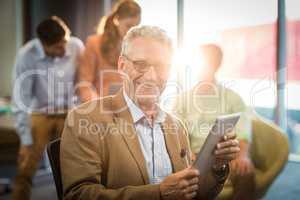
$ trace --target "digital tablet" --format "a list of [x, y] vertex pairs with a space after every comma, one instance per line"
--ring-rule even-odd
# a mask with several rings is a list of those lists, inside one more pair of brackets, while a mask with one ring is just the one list
[[211, 168], [214, 163], [214, 151], [217, 144], [217, 143], [221, 141], [223, 137], [227, 133], [229, 133], [234, 130], [235, 126], [237, 123], [240, 117], [240, 113], [236, 113], [228, 115], [224, 115], [217, 117], [217, 118], [206, 139], [200, 151], [197, 155], [197, 157], [193, 165], [194, 168], [198, 169], [201, 174], [206, 174]]

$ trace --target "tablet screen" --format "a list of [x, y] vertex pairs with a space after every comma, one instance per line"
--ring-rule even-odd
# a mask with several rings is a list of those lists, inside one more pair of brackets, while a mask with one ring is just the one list
[[223, 136], [227, 133], [229, 133], [234, 130], [234, 128], [240, 117], [240, 113], [234, 113], [236, 114], [225, 115], [217, 117], [215, 123], [209, 133], [194, 163], [193, 162], [193, 167], [197, 168], [199, 170], [200, 174], [204, 174], [208, 172], [211, 168], [214, 163], [214, 151], [217, 144], [217, 143], [221, 141]]

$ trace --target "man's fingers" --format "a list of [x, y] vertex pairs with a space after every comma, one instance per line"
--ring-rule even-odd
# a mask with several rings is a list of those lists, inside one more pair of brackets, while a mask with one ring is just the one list
[[181, 180], [179, 183], [179, 190], [180, 188], [183, 192], [185, 188], [186, 189], [189, 185], [189, 182], [186, 180]]
[[196, 185], [192, 185], [188, 187], [183, 190], [182, 189], [182, 194], [185, 198], [186, 199], [193, 199], [197, 194], [197, 192], [199, 188], [198, 184], [194, 184]]
[[240, 175], [245, 175], [250, 174], [252, 170], [252, 166], [251, 163], [242, 162], [244, 163], [240, 163], [240, 170], [239, 171]]
[[239, 141], [236, 139], [230, 139], [232, 140], [228, 140], [223, 142], [219, 142], [217, 145], [217, 149], [219, 149], [231, 146], [239, 146]]
[[179, 178], [184, 179], [191, 179], [200, 175], [198, 170], [193, 168], [188, 168], [184, 170], [182, 170], [182, 171], [178, 173], [179, 177]]
[[242, 175], [242, 176], [247, 174], [249, 170], [249, 165], [248, 167], [247, 163], [243, 163], [241, 164], [240, 175]]
[[223, 138], [225, 141], [231, 139], [235, 139], [236, 137], [236, 133], [234, 131], [230, 131], [232, 132], [226, 133], [223, 137]]
[[191, 185], [198, 184], [199, 180], [199, 179], [200, 178], [196, 177], [189, 180], [189, 185]]
[[191, 192], [193, 193], [185, 194], [184, 196], [186, 200], [190, 200], [194, 198], [195, 196], [196, 198], [197, 192]]
[[233, 160], [237, 158], [237, 153], [233, 153], [231, 154], [226, 154], [220, 155], [216, 155], [216, 159], [226, 163]]
[[243, 168], [242, 170], [243, 166], [243, 165], [240, 164], [242, 163], [237, 163], [237, 167], [235, 169], [235, 174], [240, 175], [242, 174]]
[[237, 146], [232, 146], [230, 147], [224, 148], [215, 150], [215, 154], [216, 156], [221, 155], [229, 154], [238, 153], [240, 152], [240, 148]]
[[184, 194], [188, 194], [193, 192], [197, 192], [199, 188], [198, 184], [193, 184], [195, 185], [192, 185], [184, 189], [183, 192]]
[[233, 171], [237, 170], [236, 169], [236, 162], [234, 161], [233, 160], [230, 164], [230, 169]]

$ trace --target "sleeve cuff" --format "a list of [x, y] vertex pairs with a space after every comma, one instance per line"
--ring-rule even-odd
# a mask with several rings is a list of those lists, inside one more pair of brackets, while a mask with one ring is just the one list
[[158, 184], [148, 184], [150, 185], [145, 185], [146, 188], [145, 189], [142, 195], [144, 198], [145, 199], [158, 200], [162, 199], [159, 197], [161, 196], [160, 193], [160, 185]]
[[20, 136], [21, 144], [24, 145], [32, 145], [33, 141], [32, 140], [32, 136], [30, 131], [28, 130], [27, 130], [22, 134]]

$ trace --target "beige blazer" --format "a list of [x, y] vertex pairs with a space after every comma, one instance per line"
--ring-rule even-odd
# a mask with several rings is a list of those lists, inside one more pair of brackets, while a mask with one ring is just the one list
[[[101, 99], [88, 102], [81, 105], [69, 113], [62, 136], [60, 157], [61, 161], [62, 179], [65, 199], [82, 199], [86, 200], [91, 199], [120, 200], [145, 200], [149, 199], [160, 200], [160, 194], [159, 185], [153, 185], [149, 184], [149, 178], [147, 172], [145, 160], [139, 142], [138, 137], [135, 131], [132, 118], [122, 94], [122, 89], [114, 96], [109, 96]], [[173, 168], [173, 173], [186, 168], [191, 161], [190, 148], [187, 137], [187, 133], [181, 122], [168, 114], [163, 124], [163, 130], [166, 144]], [[205, 181], [199, 194], [206, 199], [211, 189], [215, 185], [215, 181]]]

